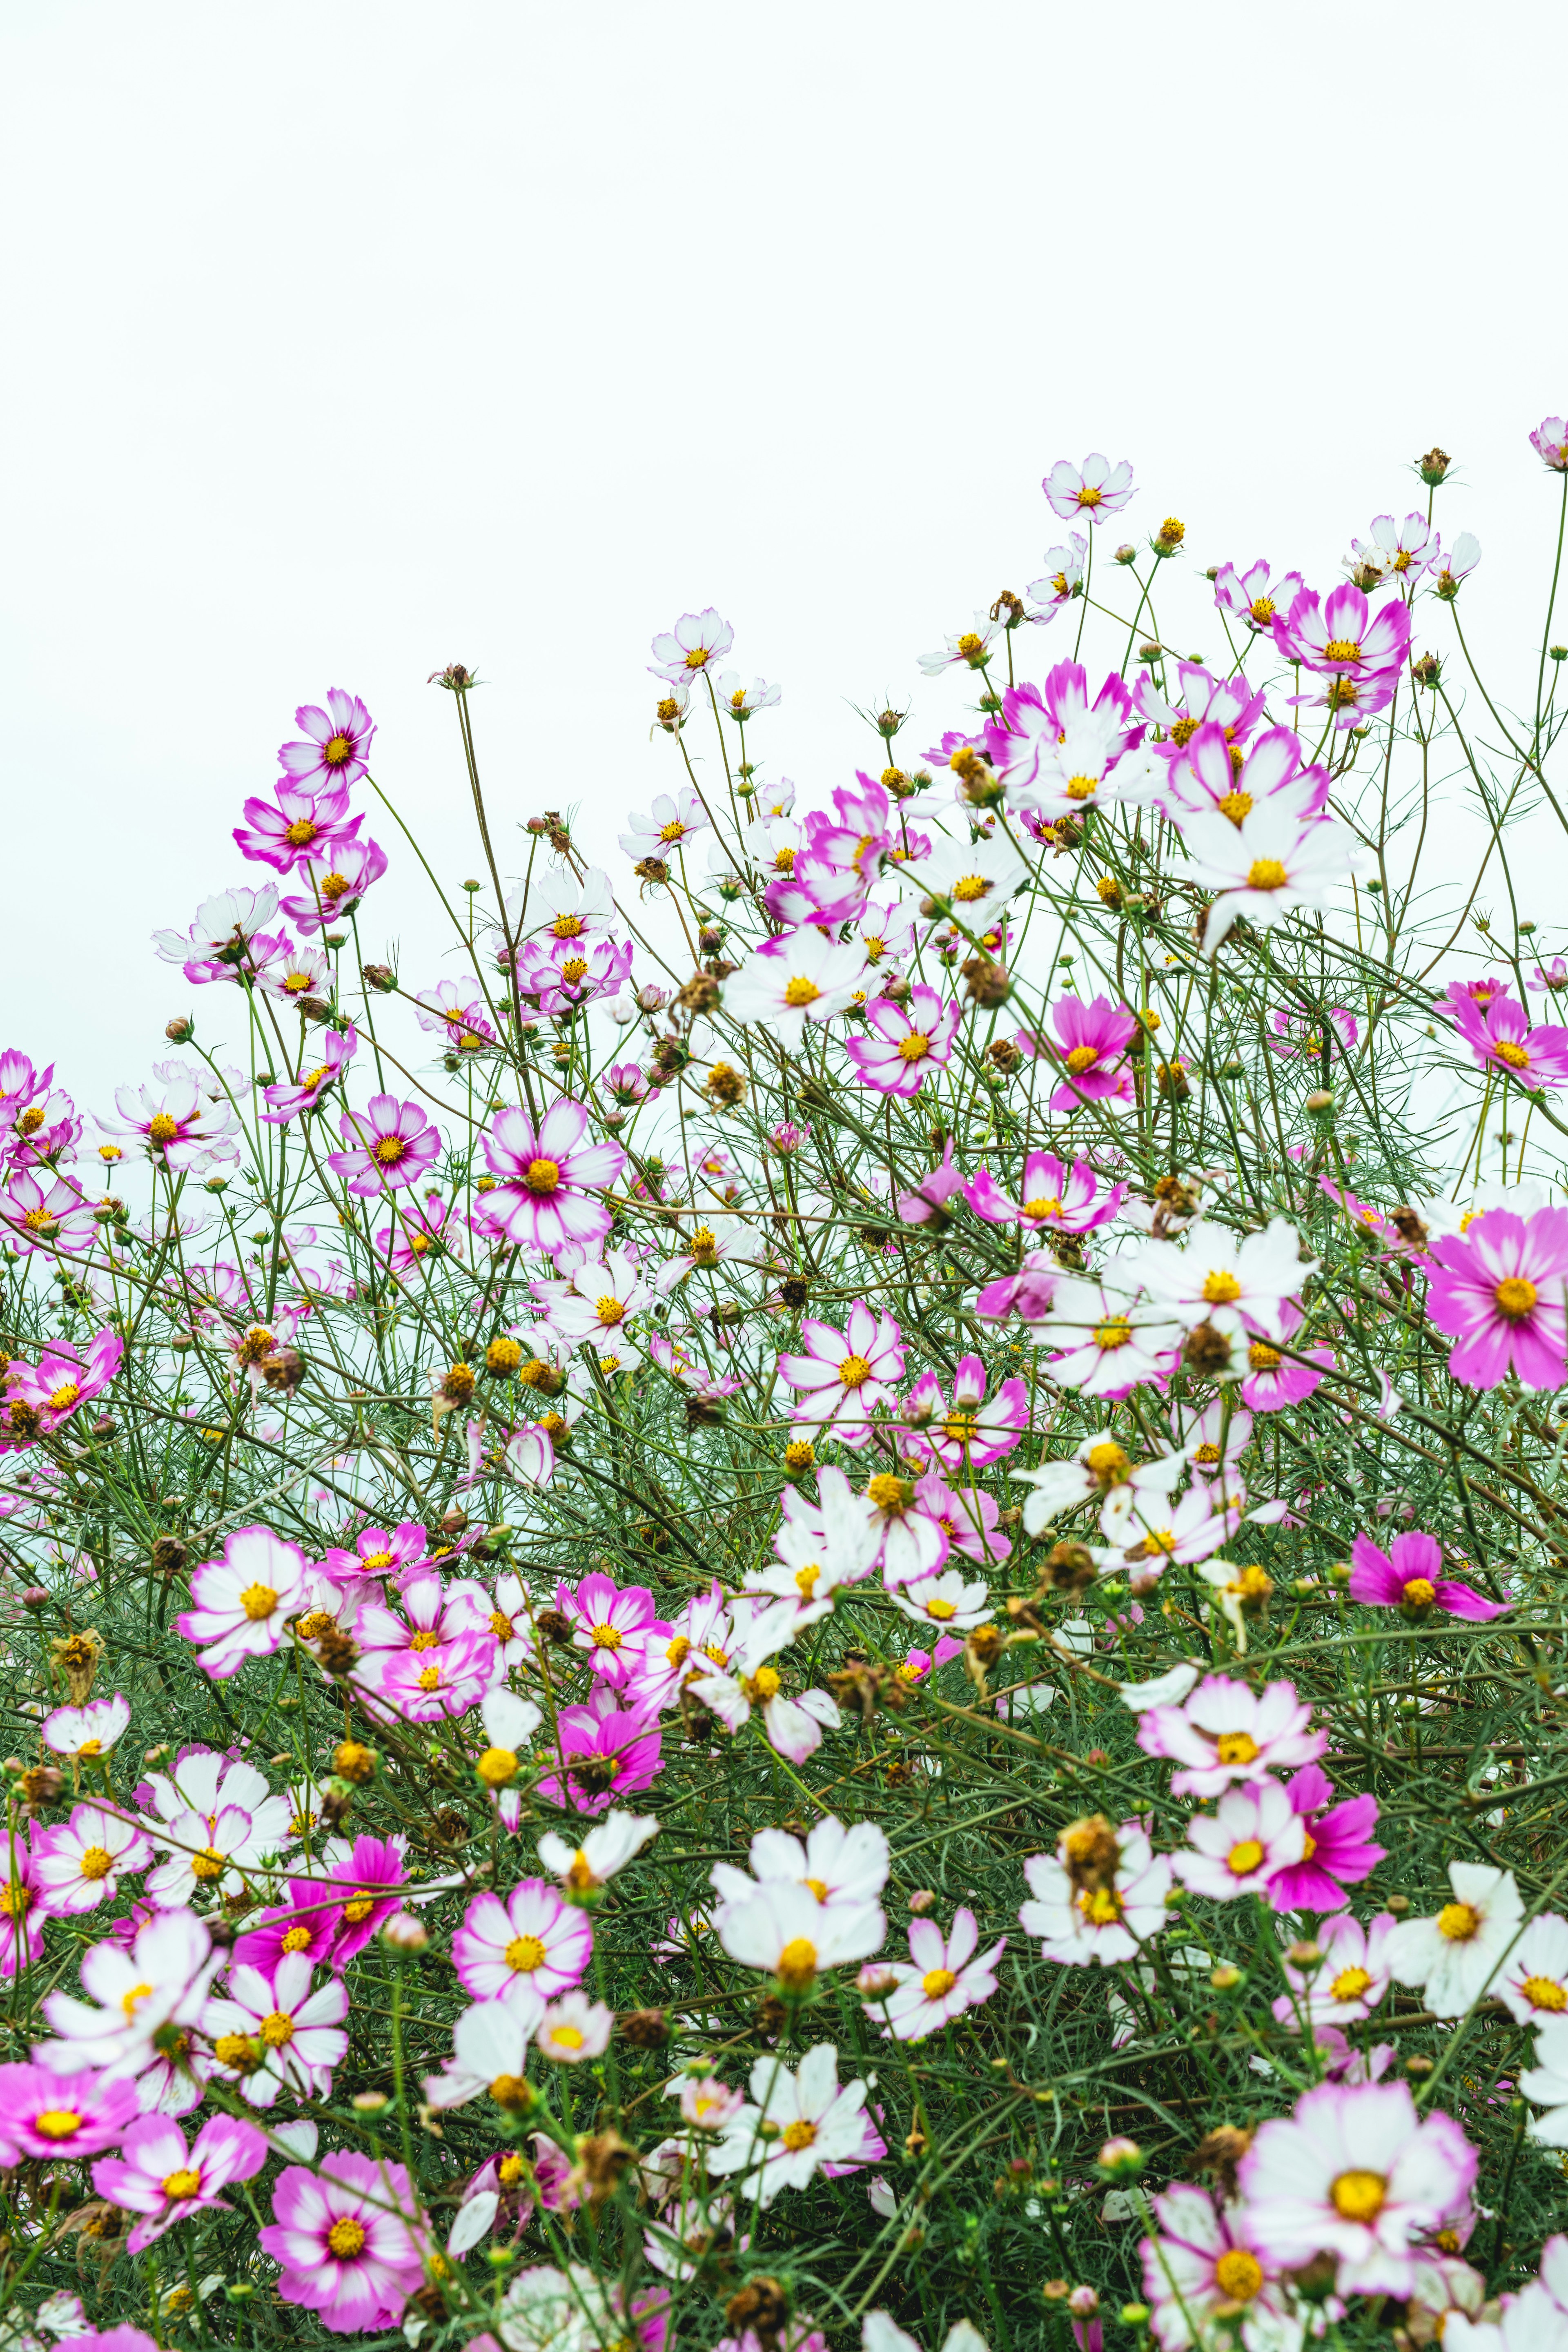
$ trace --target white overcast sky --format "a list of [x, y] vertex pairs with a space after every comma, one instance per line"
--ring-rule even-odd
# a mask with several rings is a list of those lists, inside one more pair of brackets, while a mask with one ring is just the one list
[[[1479, 532], [1487, 552], [1466, 611], [1521, 694], [1549, 554], [1554, 497], [1524, 435], [1568, 399], [1562, 285], [1560, 17], [1545, 6], [1082, 5], [795, 0], [705, 9], [430, 0], [49, 0], [0, 15], [0, 173], [5, 183], [0, 741], [5, 826], [6, 1030], [90, 1108], [146, 1070], [193, 992], [147, 941], [247, 869], [228, 839], [245, 793], [268, 790], [293, 706], [340, 684], [363, 695], [380, 724], [375, 766], [449, 883], [478, 870], [448, 699], [423, 681], [454, 657], [482, 673], [475, 720], [498, 824], [574, 802], [591, 850], [670, 778], [670, 745], [648, 742], [650, 635], [711, 601], [734, 622], [736, 667], [784, 683], [758, 753], [819, 803], [871, 746], [847, 707], [910, 688], [916, 658], [1005, 585], [1022, 589], [1056, 530], [1037, 485], [1057, 456], [1130, 456], [1142, 490], [1129, 525], [1184, 516], [1193, 566], [1265, 552], [1326, 585], [1352, 532], [1421, 497], [1406, 464], [1436, 438], [1460, 460], [1441, 520]], [[400, 933], [409, 983], [436, 980], [405, 855], [365, 912], [373, 940]], [[1568, 861], [1553, 843], [1538, 877], [1553, 946]], [[950, 723], [963, 697], [943, 683], [916, 701], [924, 724]]]

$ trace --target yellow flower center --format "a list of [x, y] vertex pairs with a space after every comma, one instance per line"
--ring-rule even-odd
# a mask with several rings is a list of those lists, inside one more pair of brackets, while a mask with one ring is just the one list
[[342, 1916], [351, 1925], [362, 1924], [374, 1907], [375, 1897], [369, 1890], [362, 1889], [344, 1906]]
[[786, 1942], [780, 1953], [775, 1970], [781, 1982], [791, 1990], [802, 1990], [813, 1980], [817, 1966], [817, 1955], [816, 1946], [806, 1937], [795, 1937]]
[[560, 1181], [560, 1170], [558, 1164], [545, 1158], [536, 1158], [530, 1162], [524, 1177], [525, 1187], [530, 1192], [539, 1196], [548, 1196], [556, 1190]]
[[1249, 1346], [1248, 1357], [1251, 1369], [1257, 1371], [1276, 1370], [1282, 1360], [1279, 1351], [1261, 1342], [1254, 1342]]
[[769, 1665], [761, 1666], [752, 1678], [750, 1686], [754, 1695], [765, 1702], [774, 1696], [782, 1686], [782, 1678], [777, 1670]]
[[361, 2253], [366, 2242], [366, 2231], [361, 2222], [350, 2217], [342, 2217], [333, 2222], [328, 2233], [327, 2243], [332, 2254], [341, 2259], [350, 2258]]
[[1483, 1923], [1481, 1915], [1473, 1906], [1455, 1900], [1444, 1906], [1438, 1915], [1436, 1923], [1439, 1932], [1446, 1939], [1459, 1942], [1467, 1942], [1474, 1938]]
[[1224, 1765], [1248, 1764], [1256, 1759], [1259, 1752], [1258, 1746], [1251, 1737], [1243, 1731], [1220, 1734], [1216, 1741], [1216, 1760]]
[[167, 1113], [160, 1112], [153, 1117], [150, 1123], [148, 1132], [150, 1140], [156, 1145], [164, 1145], [173, 1140], [179, 1133], [179, 1123]]
[[1058, 1217], [1061, 1213], [1061, 1201], [1054, 1196], [1038, 1196], [1022, 1205], [1025, 1216], [1037, 1223], [1047, 1219]]
[[1112, 1441], [1102, 1441], [1090, 1447], [1085, 1458], [1086, 1465], [1097, 1480], [1103, 1485], [1121, 1483], [1130, 1465], [1130, 1458], [1122, 1448]]
[[821, 1570], [819, 1563], [810, 1563], [804, 1566], [795, 1572], [795, 1580], [797, 1591], [807, 1600], [812, 1599]]
[[1351, 662], [1361, 660], [1362, 649], [1359, 641], [1341, 640], [1329, 640], [1324, 648], [1323, 658], [1330, 661]]
[[293, 2018], [286, 2012], [279, 2011], [270, 2013], [262, 2020], [259, 2028], [260, 2039], [266, 2047], [274, 2049], [287, 2046], [293, 2039], [295, 2029]]
[[1254, 1838], [1238, 1842], [1227, 1854], [1227, 1866], [1237, 1878], [1252, 1874], [1259, 1867], [1265, 1857], [1265, 1849], [1261, 1843]]
[[1349, 2001], [1360, 1999], [1373, 1981], [1371, 1972], [1358, 1965], [1353, 1965], [1337, 1973], [1331, 1982], [1331, 1990], [1335, 2001]]
[[819, 1878], [808, 1877], [803, 1883], [812, 1893], [818, 1903], [823, 1904], [828, 1900], [829, 1889], [826, 1882]]
[[957, 903], [973, 903], [987, 894], [991, 887], [988, 877], [979, 875], [970, 875], [960, 877], [954, 884], [950, 896]]
[[798, 2118], [785, 2126], [781, 2136], [783, 2147], [793, 2153], [810, 2147], [816, 2139], [816, 2127], [812, 2122]]
[[1074, 801], [1081, 802], [1093, 794], [1097, 788], [1099, 779], [1078, 774], [1068, 780], [1065, 787], [1066, 796]]
[[800, 1009], [809, 1005], [819, 998], [822, 992], [814, 981], [804, 975], [798, 975], [788, 980], [784, 993], [784, 999], [786, 1005], [794, 1009]]
[[260, 2063], [260, 2053], [256, 2043], [248, 2036], [239, 2033], [219, 2035], [213, 2044], [215, 2059], [223, 2066], [245, 2073], [252, 2073]]
[[284, 837], [289, 845], [297, 848], [307, 846], [316, 836], [319, 829], [311, 819], [302, 818], [294, 821], [287, 827]]
[[1253, 795], [1242, 790], [1232, 790], [1220, 798], [1216, 804], [1219, 811], [1234, 824], [1239, 827], [1245, 818], [1251, 811], [1254, 804]]
[[1115, 1350], [1126, 1345], [1131, 1340], [1131, 1325], [1126, 1318], [1113, 1318], [1097, 1326], [1093, 1333], [1094, 1342], [1103, 1350]]
[[1279, 859], [1261, 858], [1251, 862], [1247, 877], [1247, 887], [1258, 891], [1277, 890], [1286, 886], [1288, 877], [1285, 866]]
[[1274, 616], [1276, 606], [1273, 599], [1265, 595], [1253, 600], [1249, 608], [1251, 618], [1261, 626], [1267, 626]]
[[1100, 1058], [1099, 1048], [1087, 1044], [1081, 1044], [1069, 1051], [1066, 1057], [1066, 1068], [1074, 1076], [1080, 1075], [1094, 1066]]
[[260, 1622], [269, 1617], [277, 1605], [278, 1594], [274, 1589], [260, 1583], [254, 1583], [244, 1590], [240, 1596], [240, 1603], [246, 1618], [251, 1622]]
[[667, 845], [675, 844], [683, 839], [687, 828], [683, 822], [677, 819], [670, 821], [661, 827], [658, 836], [660, 843]]
[[928, 1999], [940, 2000], [952, 1990], [957, 1980], [957, 1972], [945, 1968], [938, 1968], [926, 1972], [921, 1978], [921, 1990]]
[[97, 1844], [84, 1850], [79, 1859], [79, 1869], [82, 1879], [96, 1883], [105, 1878], [112, 1868], [112, 1857], [109, 1851]]
[[1247, 2303], [1256, 2296], [1263, 2284], [1264, 2273], [1255, 2256], [1244, 2249], [1233, 2248], [1221, 2256], [1215, 2268], [1215, 2282], [1232, 2303]]
[[1097, 488], [1086, 484], [1081, 486], [1077, 498], [1077, 503], [1080, 509], [1096, 509], [1102, 501], [1102, 492]]
[[344, 764], [351, 759], [353, 746], [352, 738], [342, 732], [332, 735], [324, 747], [322, 756], [324, 762], [331, 767]]
[[1227, 1270], [1215, 1270], [1207, 1273], [1203, 1286], [1202, 1296], [1205, 1303], [1212, 1305], [1230, 1305], [1241, 1297], [1241, 1286], [1237, 1277]]
[[1518, 1070], [1528, 1069], [1531, 1056], [1526, 1049], [1513, 1041], [1505, 1039], [1496, 1043], [1493, 1047], [1496, 1056], [1511, 1068]]
[[522, 1935], [512, 1939], [506, 1948], [504, 1957], [509, 1967], [519, 1973], [532, 1973], [544, 1964], [547, 1958], [546, 1947], [541, 1939], [531, 1935]]
[[63, 2140], [72, 2137], [80, 2127], [83, 2119], [78, 2112], [68, 2109], [45, 2110], [34, 2117], [34, 2129], [47, 2139]]
[[202, 2177], [198, 2168], [186, 2168], [174, 2171], [163, 2179], [162, 2184], [164, 2194], [173, 2200], [195, 2197], [201, 2193]]
[[440, 1645], [441, 1637], [438, 1632], [426, 1627], [415, 1631], [410, 1639], [409, 1646], [412, 1651], [421, 1653]]
[[513, 2187], [522, 2178], [523, 2159], [514, 2152], [510, 2152], [500, 2158], [497, 2169], [497, 2178], [503, 2187]]
[[421, 1670], [416, 1678], [417, 1685], [422, 1692], [431, 1693], [439, 1687], [440, 1678], [439, 1669], [433, 1665]]
[[956, 1613], [955, 1603], [940, 1595], [934, 1595], [926, 1601], [925, 1606], [927, 1615], [940, 1622], [949, 1622]]
[[475, 1766], [478, 1776], [483, 1785], [491, 1788], [502, 1788], [516, 1777], [519, 1767], [519, 1759], [515, 1752], [500, 1747], [489, 1747], [482, 1753]]
[[900, 1058], [910, 1064], [925, 1057], [930, 1051], [930, 1036], [920, 1033], [913, 1033], [900, 1042], [898, 1052]]
[[1375, 2219], [1385, 2200], [1386, 2183], [1384, 2176], [1367, 2170], [1354, 2169], [1339, 2175], [1331, 2184], [1331, 2196], [1336, 2210], [1346, 2220], [1365, 2224]]
[[1568, 2008], [1568, 1990], [1559, 1981], [1541, 1976], [1531, 1976], [1521, 1981], [1519, 1990], [1534, 2009], [1560, 2013]]
[[404, 1139], [395, 1134], [382, 1137], [375, 1144], [373, 1155], [377, 1161], [385, 1166], [393, 1166], [398, 1163], [405, 1154], [406, 1148]]
[[584, 928], [582, 919], [574, 914], [561, 914], [555, 918], [551, 927], [552, 934], [557, 940], [564, 940], [581, 936]]
[[210, 1846], [195, 1853], [192, 1858], [191, 1866], [194, 1876], [200, 1881], [209, 1882], [220, 1876], [226, 1865], [226, 1857], [215, 1848]]
[[597, 1299], [595, 1303], [595, 1311], [602, 1325], [613, 1328], [623, 1320], [626, 1311], [624, 1303], [607, 1295]]
[[1116, 1924], [1123, 1916], [1123, 1905], [1113, 1888], [1107, 1887], [1082, 1890], [1076, 1898], [1078, 1907], [1087, 1922], [1093, 1927], [1105, 1927]]
[[1494, 1297], [1500, 1311], [1509, 1320], [1519, 1321], [1528, 1316], [1537, 1301], [1537, 1290], [1533, 1283], [1523, 1277], [1510, 1277], [1496, 1285]]
[[1430, 1580], [1421, 1577], [1405, 1580], [1403, 1590], [1405, 1603], [1409, 1606], [1423, 1608], [1431, 1606], [1436, 1599], [1436, 1587]]
[[142, 2000], [152, 1996], [153, 1987], [147, 1983], [141, 1983], [127, 1991], [121, 1998], [121, 2004], [124, 2015], [130, 2020], [133, 2019]]
[[583, 2048], [585, 2037], [579, 2028], [567, 2023], [558, 2025], [552, 2029], [550, 2039], [556, 2046], [575, 2052]]
[[292, 1953], [308, 1948], [311, 1939], [311, 1930], [301, 1925], [297, 1925], [287, 1931], [281, 1941], [281, 1950], [286, 1953]]
[[841, 1360], [838, 1377], [845, 1389], [857, 1389], [872, 1378], [872, 1367], [868, 1360], [858, 1354], [851, 1354]]
[[526, 2078], [504, 2073], [493, 2080], [489, 2086], [489, 2095], [502, 2109], [521, 2109], [526, 2104], [530, 2095], [530, 2089]]
[[599, 1649], [617, 1650], [622, 1645], [623, 1636], [620, 1629], [610, 1623], [605, 1622], [595, 1626], [591, 1633], [592, 1645]]

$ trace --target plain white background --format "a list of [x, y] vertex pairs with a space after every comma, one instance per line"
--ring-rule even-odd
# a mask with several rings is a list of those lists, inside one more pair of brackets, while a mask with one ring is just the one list
[[[163, 1053], [162, 1024], [194, 995], [147, 941], [247, 869], [228, 839], [247, 792], [267, 791], [294, 704], [349, 686], [380, 721], [375, 773], [407, 809], [447, 882], [478, 871], [449, 702], [424, 678], [456, 657], [489, 680], [475, 714], [500, 829], [543, 805], [580, 805], [579, 836], [611, 857], [622, 814], [671, 780], [670, 745], [650, 740], [649, 636], [710, 601], [736, 625], [736, 667], [784, 683], [758, 754], [819, 802], [872, 747], [848, 705], [910, 692], [916, 659], [1005, 585], [1022, 589], [1056, 530], [1037, 487], [1050, 460], [1098, 447], [1137, 467], [1139, 536], [1173, 510], [1186, 520], [1192, 567], [1264, 552], [1324, 583], [1374, 512], [1419, 501], [1407, 461], [1436, 438], [1460, 460], [1441, 520], [1484, 541], [1466, 614], [1512, 691], [1529, 692], [1556, 501], [1524, 435], [1568, 400], [1561, 290], [1560, 85], [1543, 8], [1185, 6], [791, 1], [704, 9], [382, 1], [58, 0], [0, 24], [0, 169], [5, 184], [0, 737], [5, 804], [6, 1031], [91, 1108]], [[401, 936], [404, 979], [426, 986], [443, 972], [405, 856], [365, 911], [372, 943]], [[1537, 913], [1552, 941], [1568, 861], [1551, 845]], [[952, 720], [963, 698], [945, 681], [915, 701], [929, 729]]]

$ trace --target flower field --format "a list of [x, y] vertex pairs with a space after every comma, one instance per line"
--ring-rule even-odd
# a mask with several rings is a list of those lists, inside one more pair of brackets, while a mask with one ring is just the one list
[[[453, 664], [451, 837], [416, 841], [376, 783], [373, 713], [346, 690], [299, 708], [272, 782], [232, 812], [232, 884], [153, 941], [183, 1000], [162, 1059], [97, 1113], [74, 1098], [70, 1066], [0, 1053], [0, 1550], [8, 1822], [0, 1884], [0, 2276], [4, 2352], [372, 2342], [502, 2352], [1295, 2352], [1308, 2338], [1469, 2352], [1568, 2352], [1568, 1531], [1562, 1463], [1568, 1434], [1568, 972], [1557, 598], [1568, 490], [1568, 424], [1541, 425], [1542, 630], [1497, 681], [1472, 665], [1463, 621], [1487, 585], [1475, 537], [1447, 532], [1443, 450], [1415, 460], [1412, 511], [1376, 517], [1328, 586], [1264, 561], [1199, 567], [1173, 515], [1135, 538], [1131, 466], [1058, 461], [1018, 527], [1028, 572], [921, 661], [946, 731], [869, 707], [862, 769], [800, 793], [779, 771], [780, 688], [731, 668], [732, 626], [710, 608], [652, 639], [650, 722], [664, 787], [625, 816], [613, 873], [582, 854], [573, 810], [512, 808], [482, 782], [484, 685]], [[395, 862], [430, 889], [434, 969], [403, 971], [379, 929], [377, 886]]]

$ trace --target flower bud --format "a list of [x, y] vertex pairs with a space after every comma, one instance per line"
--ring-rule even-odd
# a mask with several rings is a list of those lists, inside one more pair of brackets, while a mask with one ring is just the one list
[[411, 1957], [416, 1956], [428, 1949], [430, 1939], [426, 1925], [416, 1916], [404, 1909], [392, 1914], [383, 1924], [380, 1930], [381, 1940], [393, 1953]]
[[166, 1024], [164, 1034], [169, 1042], [182, 1044], [188, 1041], [194, 1034], [194, 1022], [189, 1016], [175, 1016]]
[[395, 971], [389, 966], [382, 963], [369, 963], [363, 966], [363, 978], [367, 985], [378, 992], [384, 994], [394, 992], [397, 986]]
[[1144, 2155], [1139, 2145], [1129, 2137], [1119, 2136], [1108, 2140], [1100, 2150], [1096, 2165], [1102, 2174], [1111, 2179], [1121, 2179], [1135, 2178], [1143, 2168]]
[[1087, 2319], [1095, 2315], [1099, 2309], [1100, 2301], [1097, 2290], [1090, 2284], [1080, 2284], [1072, 2288], [1067, 2299], [1068, 2308], [1077, 2318]]
[[1131, 564], [1136, 561], [1138, 551], [1136, 546], [1130, 542], [1123, 542], [1114, 550], [1114, 561], [1123, 566]]
[[917, 1916], [923, 1916], [933, 1909], [938, 1900], [935, 1891], [928, 1888], [923, 1888], [913, 1891], [909, 1897], [909, 1909]]
[[864, 2000], [883, 2000], [897, 1989], [899, 1979], [891, 1968], [881, 1962], [869, 1962], [860, 1969], [857, 1978], [857, 1990]]

